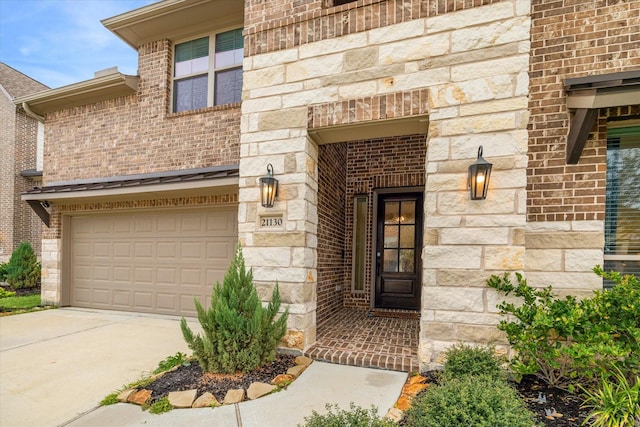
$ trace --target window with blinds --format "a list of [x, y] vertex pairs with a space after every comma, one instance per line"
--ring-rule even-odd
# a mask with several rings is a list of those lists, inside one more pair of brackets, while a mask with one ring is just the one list
[[242, 89], [242, 76], [243, 44], [242, 29], [236, 29], [177, 44], [175, 48], [173, 99], [173, 112], [187, 111], [214, 105], [221, 105], [240, 102]]
[[[623, 274], [634, 274], [640, 277], [640, 126], [621, 127], [609, 128], [607, 134], [606, 206], [605, 229], [604, 270], [614, 270]], [[605, 281], [605, 287], [609, 287], [613, 284]]]

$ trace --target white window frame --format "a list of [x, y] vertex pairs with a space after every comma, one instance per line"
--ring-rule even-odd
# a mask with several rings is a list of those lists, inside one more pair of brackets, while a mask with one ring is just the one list
[[[175, 109], [175, 82], [181, 80], [203, 75], [206, 73], [195, 73], [178, 77], [175, 76], [176, 54], [176, 48], [178, 45], [202, 38], [209, 37], [208, 52], [207, 89], [207, 107], [217, 106], [214, 104], [215, 94], [215, 77], [217, 72], [239, 68], [243, 70], [243, 64], [215, 68], [215, 45], [217, 35], [226, 32], [244, 28], [241, 26], [232, 26], [185, 39], [181, 39], [173, 43], [173, 56], [171, 74], [171, 109], [172, 113], [178, 113]], [[194, 111], [194, 109], [180, 111], [183, 112]], [[217, 104], [220, 105], [232, 105], [230, 104]]]

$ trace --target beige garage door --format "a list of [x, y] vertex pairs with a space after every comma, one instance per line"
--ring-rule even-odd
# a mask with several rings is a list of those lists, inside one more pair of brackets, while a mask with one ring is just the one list
[[194, 299], [195, 295], [208, 307], [212, 286], [217, 280], [221, 281], [234, 254], [237, 242], [237, 208], [211, 209], [167, 210], [149, 212], [97, 214], [71, 217], [70, 274], [70, 302], [72, 306], [176, 315], [195, 316]]

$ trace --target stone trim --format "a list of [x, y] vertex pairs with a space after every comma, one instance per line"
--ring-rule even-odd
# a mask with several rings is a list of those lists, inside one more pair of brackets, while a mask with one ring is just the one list
[[392, 93], [314, 105], [308, 108], [308, 129], [313, 129], [331, 126], [351, 124], [386, 119], [426, 115], [429, 110], [429, 89], [424, 88]]

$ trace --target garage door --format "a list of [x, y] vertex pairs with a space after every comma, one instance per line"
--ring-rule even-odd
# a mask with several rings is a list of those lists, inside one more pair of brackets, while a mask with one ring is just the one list
[[168, 210], [145, 212], [109, 214], [96, 214], [72, 217], [70, 231], [70, 300], [71, 306], [189, 316], [195, 316], [194, 296], [208, 306], [212, 287], [217, 280], [221, 281], [233, 257], [237, 242], [237, 208], [226, 209]]

